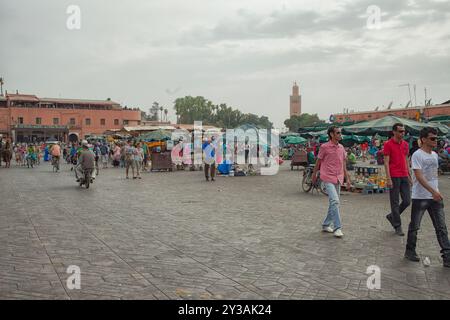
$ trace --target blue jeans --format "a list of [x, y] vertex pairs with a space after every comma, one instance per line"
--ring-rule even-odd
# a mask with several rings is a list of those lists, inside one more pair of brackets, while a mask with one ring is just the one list
[[322, 225], [324, 227], [329, 227], [333, 222], [334, 230], [335, 231], [341, 228], [340, 213], [339, 209], [340, 203], [339, 195], [340, 197], [340, 184], [335, 184], [326, 182], [325, 184], [329, 199], [329, 206], [327, 215]]

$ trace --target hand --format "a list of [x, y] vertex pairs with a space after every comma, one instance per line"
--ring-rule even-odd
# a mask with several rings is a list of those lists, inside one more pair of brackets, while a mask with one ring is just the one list
[[312, 184], [315, 185], [316, 185], [317, 181], [317, 174], [313, 174], [312, 179]]
[[442, 201], [443, 199], [442, 195], [438, 192], [436, 191], [432, 193], [433, 197], [434, 200], [437, 201]]
[[351, 189], [351, 182], [348, 178], [347, 183], [347, 191], [350, 191]]
[[387, 181], [387, 186], [388, 188], [392, 188], [393, 187], [393, 183], [391, 178], [388, 178]]

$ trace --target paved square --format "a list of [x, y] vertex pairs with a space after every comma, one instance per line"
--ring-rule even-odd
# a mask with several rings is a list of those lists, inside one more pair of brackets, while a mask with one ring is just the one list
[[[425, 216], [418, 243], [418, 253], [423, 258], [427, 256], [431, 259], [431, 267], [403, 260], [406, 237], [396, 236], [385, 218], [389, 208], [387, 195], [343, 194], [342, 199], [343, 240], [319, 231], [328, 205], [326, 196], [300, 192], [300, 172], [292, 171], [285, 165], [277, 176], [237, 177], [218, 177], [216, 182], [205, 182], [201, 172], [143, 173], [143, 180], [126, 180], [124, 170], [110, 168], [103, 171], [89, 190], [77, 186], [68, 166], [64, 165], [61, 173], [53, 173], [50, 165], [46, 162], [33, 170], [14, 166], [10, 169], [0, 168], [0, 298], [9, 299], [450, 299], [450, 269], [443, 268], [438, 245], [430, 218]], [[366, 269], [370, 264], [381, 267], [381, 290], [368, 290]], [[67, 288], [67, 269], [71, 264], [81, 268], [81, 290]], [[448, 176], [440, 177], [440, 186], [446, 202], [450, 201], [450, 181]], [[405, 230], [410, 220], [410, 207], [402, 216]], [[450, 214], [447, 210], [447, 226]]]

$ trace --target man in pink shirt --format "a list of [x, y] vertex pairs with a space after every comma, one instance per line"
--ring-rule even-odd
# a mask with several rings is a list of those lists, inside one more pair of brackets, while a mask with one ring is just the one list
[[[332, 233], [339, 238], [343, 237], [339, 208], [340, 202], [340, 191], [341, 187], [344, 183], [344, 176], [347, 180], [347, 189], [350, 189], [351, 183], [350, 177], [346, 168], [346, 153], [344, 147], [339, 142], [342, 138], [341, 129], [332, 125], [328, 130], [329, 142], [323, 144], [320, 148], [317, 162], [315, 166], [311, 183], [316, 184], [317, 178], [317, 172], [320, 171], [320, 178], [325, 184], [329, 199], [329, 206], [328, 213], [322, 225], [322, 230], [325, 232]], [[331, 228], [331, 224], [333, 224], [333, 228]]]

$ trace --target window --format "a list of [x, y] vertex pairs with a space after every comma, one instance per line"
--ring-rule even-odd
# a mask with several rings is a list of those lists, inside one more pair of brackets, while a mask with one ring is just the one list
[[85, 124], [88, 126], [91, 125], [91, 119], [90, 118], [86, 118], [85, 120]]
[[24, 122], [23, 117], [18, 117], [18, 122], [19, 124], [23, 124]]
[[106, 120], [104, 119], [100, 119], [100, 124], [103, 126], [107, 125], [106, 124]]
[[115, 126], [119, 125], [119, 119], [114, 119], [114, 125], [117, 125]]
[[42, 123], [42, 119], [38, 117], [37, 119], [36, 117], [36, 124], [39, 125]]
[[129, 120], [123, 120], [123, 125], [128, 125], [129, 124]]
[[368, 115], [368, 118], [371, 118], [372, 116], [373, 115]]
[[75, 125], [76, 124], [75, 119], [76, 118], [70, 118], [70, 120], [69, 124], [71, 125]]
[[53, 125], [58, 125], [59, 123], [59, 118], [53, 118]]

